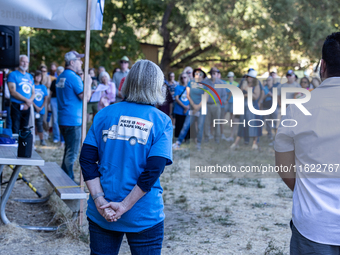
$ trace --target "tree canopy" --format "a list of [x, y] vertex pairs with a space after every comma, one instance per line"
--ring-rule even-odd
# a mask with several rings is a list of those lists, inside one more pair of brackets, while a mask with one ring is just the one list
[[[106, 0], [105, 6], [103, 27], [102, 31], [91, 31], [91, 61], [94, 66], [104, 65], [108, 70], [113, 69], [113, 65], [125, 54], [134, 60], [143, 57], [139, 43], [144, 42], [162, 45], [160, 67], [165, 72], [181, 70], [186, 66], [209, 66], [216, 65], [224, 72], [232, 70], [240, 74], [252, 64], [260, 71], [265, 71], [274, 66], [278, 67], [283, 72], [289, 68], [302, 68], [309, 63], [318, 61], [321, 57], [321, 48], [326, 36], [333, 32], [339, 31], [339, 22], [340, 2], [333, 0], [321, 0], [317, 2], [304, 0], [130, 0]], [[26, 52], [26, 40], [29, 35], [31, 39], [31, 65], [36, 68], [43, 60], [47, 63], [55, 61], [62, 65], [63, 53], [70, 50], [84, 51], [85, 32], [80, 32], [21, 28], [21, 51]]]

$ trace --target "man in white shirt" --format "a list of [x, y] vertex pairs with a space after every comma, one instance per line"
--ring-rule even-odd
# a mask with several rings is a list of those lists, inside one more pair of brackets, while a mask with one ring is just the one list
[[[281, 119], [285, 121], [284, 126], [281, 124], [276, 135], [275, 146], [276, 166], [292, 166], [291, 171], [279, 173], [284, 182], [293, 192], [293, 203], [291, 227], [292, 235], [290, 246], [290, 255], [314, 254], [327, 255], [340, 254], [340, 148], [340, 103], [339, 99], [340, 89], [340, 31], [327, 37], [323, 45], [320, 75], [324, 80], [320, 86], [311, 92], [311, 99], [303, 105], [311, 115], [305, 115], [296, 105], [290, 105], [287, 109], [287, 114]], [[293, 126], [297, 123], [296, 127], [284, 127], [287, 126]]]

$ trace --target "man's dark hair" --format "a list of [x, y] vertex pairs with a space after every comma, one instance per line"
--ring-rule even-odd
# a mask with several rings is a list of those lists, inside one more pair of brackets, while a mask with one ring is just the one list
[[322, 59], [325, 61], [328, 75], [328, 77], [340, 76], [340, 32], [335, 32], [337, 33], [333, 33], [327, 37], [323, 45], [322, 52]]

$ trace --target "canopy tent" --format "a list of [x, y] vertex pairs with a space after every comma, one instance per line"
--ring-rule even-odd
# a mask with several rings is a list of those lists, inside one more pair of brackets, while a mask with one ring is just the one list
[[[17, 26], [26, 26], [38, 28], [63, 30], [86, 31], [85, 48], [85, 57], [84, 68], [85, 74], [88, 74], [89, 60], [90, 38], [90, 30], [101, 30], [102, 28], [104, 5], [104, 0], [28, 0], [30, 1], [24, 0], [0, 0], [0, 4], [1, 8], [0, 13], [0, 25]], [[86, 133], [86, 124], [87, 98], [84, 96], [83, 100], [82, 136], [82, 143], [85, 139]], [[79, 224], [82, 224], [83, 212], [82, 213], [83, 204], [83, 200], [81, 200], [80, 207]], [[84, 184], [81, 172], [80, 173], [80, 185], [83, 190]], [[84, 75], [84, 84], [87, 84], [87, 75]], [[84, 85], [84, 95], [88, 94], [87, 93], [87, 87]]]

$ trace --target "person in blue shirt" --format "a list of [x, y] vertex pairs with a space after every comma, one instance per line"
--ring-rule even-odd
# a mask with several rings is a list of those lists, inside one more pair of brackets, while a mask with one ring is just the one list
[[139, 60], [132, 67], [121, 90], [125, 101], [103, 108], [96, 116], [84, 142], [79, 160], [85, 181], [91, 194], [88, 200], [87, 214], [89, 225], [91, 254], [118, 254], [124, 234], [126, 235], [132, 254], [161, 254], [162, 243], [164, 234], [164, 208], [162, 196], [163, 191], [159, 178], [166, 165], [172, 164], [172, 150], [171, 146], [173, 130], [170, 117], [156, 108], [155, 105], [164, 103], [165, 95], [163, 87], [164, 81], [163, 73], [157, 65], [148, 60]]
[[188, 76], [187, 74], [183, 73], [179, 75], [180, 82], [178, 83], [180, 84], [175, 87], [175, 92], [174, 97], [175, 95], [175, 101], [174, 108], [173, 112], [176, 120], [175, 125], [175, 137], [178, 137], [183, 126], [186, 117], [189, 112], [189, 101], [187, 97], [187, 92], [186, 88], [189, 81]]
[[[197, 142], [196, 146], [197, 150], [201, 150], [201, 143], [203, 134], [205, 115], [201, 115], [200, 108], [201, 110], [201, 99], [204, 92], [201, 88], [207, 88], [199, 83], [206, 78], [206, 73], [199, 68], [193, 70], [194, 76], [194, 80], [189, 81], [187, 88], [186, 86], [187, 93], [187, 97], [190, 103], [190, 109], [189, 113], [186, 118], [177, 140], [173, 145], [173, 149], [178, 149], [185, 138], [191, 127], [191, 131], [192, 137], [197, 137]], [[197, 131], [196, 128], [196, 122], [197, 124]]]
[[28, 125], [30, 116], [30, 108], [32, 104], [35, 97], [32, 75], [27, 72], [29, 65], [29, 61], [27, 55], [20, 55], [19, 60], [19, 69], [10, 73], [7, 80], [10, 93], [11, 108], [12, 130], [13, 134], [18, 134], [20, 129]]
[[[229, 89], [226, 89], [228, 94], [226, 108], [226, 113], [230, 112], [229, 123], [230, 123], [232, 119], [233, 122], [237, 122], [236, 117], [234, 117], [233, 112], [233, 96]], [[239, 85], [234, 79], [235, 76], [233, 72], [228, 72], [228, 80], [227, 84], [237, 86], [235, 87], [239, 87]], [[234, 137], [236, 133], [236, 125], [233, 125], [231, 128], [231, 132], [229, 137], [225, 139], [227, 140], [225, 141], [232, 142], [234, 141]]]
[[[272, 107], [273, 99], [273, 84], [274, 80], [272, 76], [269, 76], [266, 81], [268, 83], [264, 86], [264, 90], [265, 96], [263, 102], [263, 110], [267, 110], [271, 108]], [[266, 125], [266, 129], [269, 140], [273, 140], [276, 134], [277, 127], [276, 122], [277, 121], [270, 122], [272, 121], [265, 121]], [[269, 115], [265, 116], [264, 115], [264, 119], [274, 119], [274, 120], [278, 118], [278, 112], [277, 107], [274, 112]], [[273, 136], [272, 130], [273, 128], [274, 134]]]
[[77, 157], [81, 140], [82, 109], [82, 101], [84, 96], [86, 96], [86, 100], [89, 101], [91, 94], [91, 77], [88, 78], [89, 84], [87, 84], [88, 88], [88, 94], [84, 95], [83, 90], [83, 83], [81, 79], [77, 74], [77, 72], [82, 72], [82, 63], [81, 59], [85, 54], [80, 54], [74, 51], [71, 51], [65, 54], [65, 71], [58, 76], [56, 83], [56, 91], [58, 106], [58, 121], [60, 129], [60, 132], [64, 138], [65, 142], [65, 150], [61, 167], [68, 175], [72, 179], [74, 179], [73, 169], [73, 165]]
[[34, 109], [36, 114], [35, 119], [36, 126], [37, 130], [40, 140], [40, 145], [45, 146], [46, 146], [46, 143], [43, 138], [43, 123], [45, 111], [45, 107], [48, 97], [47, 98], [48, 95], [46, 86], [41, 84], [42, 78], [42, 73], [40, 70], [36, 70], [35, 73], [34, 80], [35, 94], [35, 98], [33, 102]]

